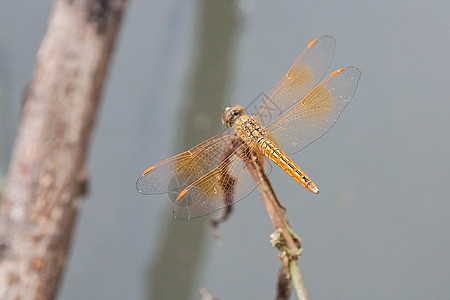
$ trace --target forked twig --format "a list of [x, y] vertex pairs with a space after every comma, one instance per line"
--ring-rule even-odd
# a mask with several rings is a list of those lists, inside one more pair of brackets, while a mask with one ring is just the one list
[[[285, 299], [286, 297], [278, 295], [290, 295], [292, 284], [297, 294], [298, 299], [303, 300], [309, 300], [308, 295], [298, 263], [298, 259], [302, 253], [301, 240], [294, 232], [290, 226], [286, 214], [286, 210], [277, 197], [263, 166], [265, 161], [263, 154], [253, 150], [249, 150], [244, 152], [241, 158], [245, 163], [255, 182], [259, 183], [258, 189], [262, 197], [270, 218], [274, 226], [275, 230], [271, 235], [272, 246], [279, 250], [279, 257], [283, 264], [282, 270], [289, 270], [289, 272], [284, 271], [284, 280], [283, 275], [279, 275], [278, 282], [277, 299]], [[211, 220], [211, 224], [216, 238], [220, 240], [217, 229], [218, 225], [228, 218], [231, 212], [233, 190], [232, 190], [224, 196], [224, 202], [229, 204], [225, 206], [226, 210], [223, 214], [217, 218]], [[243, 142], [239, 139], [234, 139], [235, 146], [229, 149], [233, 151]], [[226, 185], [224, 189], [227, 187], [230, 180], [225, 180]], [[234, 186], [235, 180], [233, 180], [231, 185]], [[286, 280], [290, 282], [280, 282]]]
[[269, 179], [261, 165], [259, 160], [255, 157], [252, 161], [252, 168], [248, 168], [256, 182], [262, 182], [258, 185], [258, 189], [262, 197], [270, 218], [274, 226], [275, 230], [271, 237], [272, 246], [279, 250], [279, 257], [285, 268], [289, 269], [290, 276], [290, 280], [297, 294], [297, 298], [301, 300], [309, 300], [309, 298], [298, 263], [298, 259], [300, 256], [302, 251], [300, 238], [295, 234], [289, 224], [286, 214], [286, 210], [280, 202], [276, 195]]

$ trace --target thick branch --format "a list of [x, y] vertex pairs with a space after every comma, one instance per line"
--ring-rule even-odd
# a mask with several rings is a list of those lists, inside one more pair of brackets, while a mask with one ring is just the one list
[[98, 108], [107, 71], [126, 0], [55, 0], [49, 19], [47, 31], [39, 50], [33, 78], [28, 88], [21, 119], [0, 207], [0, 294], [2, 299], [51, 299], [55, 297], [67, 254], [79, 204], [78, 200], [85, 189], [87, 179], [83, 168], [92, 129]]

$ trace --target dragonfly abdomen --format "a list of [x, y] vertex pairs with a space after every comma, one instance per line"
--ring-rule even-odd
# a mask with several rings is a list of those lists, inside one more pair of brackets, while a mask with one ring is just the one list
[[271, 141], [266, 138], [262, 137], [258, 140], [257, 144], [259, 148], [264, 154], [285, 171], [298, 182], [313, 193], [319, 193], [318, 189], [311, 179], [306, 175], [298, 165], [293, 161], [278, 147]]

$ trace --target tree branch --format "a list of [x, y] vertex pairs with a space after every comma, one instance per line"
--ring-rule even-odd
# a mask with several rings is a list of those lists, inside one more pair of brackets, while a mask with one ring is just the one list
[[79, 205], [79, 198], [86, 190], [87, 177], [84, 166], [90, 138], [121, 19], [127, 0], [55, 0], [49, 18], [47, 31], [37, 54], [36, 67], [26, 95], [20, 124], [0, 205], [0, 294], [3, 299], [51, 299], [55, 297], [67, 254]]
[[[280, 202], [276, 195], [269, 179], [261, 165], [258, 162], [258, 158], [252, 161], [252, 168], [248, 168], [256, 182], [262, 182], [258, 185], [258, 189], [262, 197], [270, 218], [274, 226], [275, 232], [271, 236], [272, 245], [279, 250], [279, 257], [285, 267], [289, 270], [290, 276], [290, 280], [297, 294], [298, 299], [303, 300], [309, 300], [308, 294], [304, 284], [303, 278], [298, 264], [298, 260], [302, 251], [300, 238], [296, 235], [290, 226], [286, 214], [286, 210]], [[279, 290], [277, 292], [278, 296], [284, 292]], [[284, 284], [285, 288], [290, 285]]]

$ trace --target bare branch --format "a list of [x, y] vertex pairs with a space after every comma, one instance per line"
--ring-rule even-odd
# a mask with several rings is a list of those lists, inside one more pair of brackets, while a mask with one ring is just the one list
[[294, 260], [290, 260], [289, 265], [290, 272], [291, 276], [291, 280], [294, 287], [296, 291], [298, 299], [303, 300], [309, 300], [309, 298], [300, 269], [297, 260], [292, 259]]
[[16, 139], [0, 207], [0, 294], [2, 299], [54, 299], [65, 262], [79, 205], [79, 198], [87, 189], [87, 174], [83, 168], [90, 138], [121, 19], [127, 0], [55, 0], [49, 18], [47, 31], [37, 55], [36, 67], [25, 98], [21, 122]]
[[290, 226], [286, 215], [286, 211], [280, 202], [276, 195], [269, 179], [261, 165], [259, 160], [256, 157], [252, 162], [252, 168], [248, 168], [256, 182], [262, 182], [258, 185], [258, 189], [262, 197], [267, 210], [276, 231], [271, 236], [272, 245], [279, 250], [279, 257], [285, 268], [289, 269], [291, 281], [297, 294], [298, 299], [305, 300], [309, 300], [308, 294], [304, 284], [298, 263], [298, 259], [300, 256], [302, 251], [300, 238], [295, 234]]

